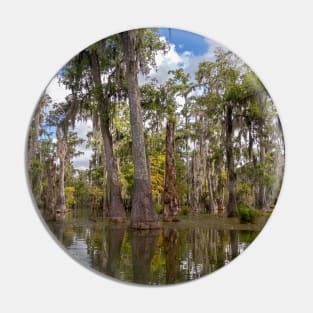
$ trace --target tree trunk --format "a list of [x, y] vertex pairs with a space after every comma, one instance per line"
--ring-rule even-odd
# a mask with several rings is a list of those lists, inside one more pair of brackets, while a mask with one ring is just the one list
[[223, 182], [221, 169], [219, 167], [218, 175], [217, 192], [218, 195], [217, 206], [218, 215], [223, 215], [224, 213], [224, 186]]
[[209, 162], [208, 161], [207, 168], [207, 172], [206, 170], [207, 176], [208, 189], [209, 195], [209, 205], [208, 210], [210, 214], [215, 214], [215, 208], [214, 204], [213, 189], [212, 182], [211, 171]]
[[199, 151], [196, 151], [196, 146], [194, 142], [194, 148], [192, 160], [192, 180], [191, 178], [192, 184], [192, 199], [191, 197], [192, 203], [192, 214], [194, 215], [198, 215], [200, 210], [200, 205], [199, 192], [200, 188], [199, 175], [199, 166], [200, 160]]
[[48, 193], [46, 209], [47, 209], [47, 214], [49, 219], [53, 219], [55, 216], [56, 203], [55, 196], [55, 182], [56, 166], [53, 159], [52, 158], [49, 160], [48, 169]]
[[226, 157], [227, 161], [228, 179], [228, 194], [227, 213], [228, 217], [232, 217], [236, 215], [236, 198], [235, 194], [236, 180], [236, 174], [234, 168], [233, 145], [232, 140], [233, 132], [232, 109], [232, 105], [228, 103], [226, 110]]
[[166, 129], [166, 154], [165, 177], [164, 194], [163, 217], [163, 221], [170, 222], [177, 221], [178, 203], [177, 199], [176, 180], [175, 155], [174, 151], [175, 147], [175, 137], [174, 139], [175, 122], [169, 118], [167, 122]]
[[65, 197], [64, 188], [64, 176], [65, 162], [65, 158], [67, 146], [66, 138], [67, 136], [66, 131], [66, 127], [60, 126], [57, 129], [57, 148], [58, 156], [60, 164], [59, 165], [59, 189], [57, 203], [56, 212], [59, 213], [65, 213], [66, 211]]
[[42, 178], [41, 165], [40, 167], [41, 162], [41, 158], [39, 146], [40, 119], [40, 104], [38, 104], [36, 109], [34, 113], [34, 118], [33, 118], [29, 132], [28, 153], [28, 159], [29, 179], [32, 190], [37, 203], [38, 203], [40, 207], [42, 195]]
[[264, 174], [264, 164], [265, 154], [265, 150], [262, 139], [260, 142], [260, 160], [261, 172], [259, 178], [259, 186], [257, 198], [257, 208], [261, 210], [265, 208], [265, 193]]
[[104, 95], [102, 87], [101, 78], [100, 66], [98, 57], [96, 51], [92, 49], [91, 54], [91, 67], [93, 79], [95, 87], [95, 95], [97, 102], [97, 109], [100, 115], [100, 127], [104, 146], [105, 154], [106, 169], [108, 181], [109, 189], [109, 211], [108, 215], [109, 219], [115, 222], [122, 222], [126, 220], [126, 215], [124, 206], [122, 200], [121, 193], [121, 189], [118, 172], [116, 161], [113, 152], [113, 147], [112, 138], [109, 127], [110, 123], [109, 110], [109, 98]]
[[[212, 178], [213, 174], [211, 170], [210, 157], [209, 146], [209, 142], [208, 138], [210, 137], [209, 134], [208, 127], [203, 118], [202, 122], [203, 124], [201, 127], [201, 135], [202, 154], [202, 164], [203, 174], [204, 178], [206, 175], [207, 183], [207, 188], [206, 192], [207, 192], [209, 197], [208, 202], [206, 198], [206, 211], [210, 214], [215, 214], [215, 208], [213, 190], [213, 183]], [[214, 164], [215, 163], [212, 163], [212, 169]], [[206, 131], [206, 137], [204, 134]]]
[[[186, 166], [186, 176], [187, 192], [187, 196], [186, 203], [188, 210], [190, 207], [190, 175], [189, 162], [188, 143], [188, 138], [189, 137], [185, 136], [185, 140]], [[188, 130], [188, 113], [187, 98], [187, 94], [185, 94], [184, 97], [184, 101], [185, 119], [185, 130]]]
[[160, 226], [157, 214], [153, 207], [152, 196], [151, 183], [148, 170], [146, 157], [142, 115], [140, 105], [140, 98], [138, 80], [138, 68], [136, 50], [136, 31], [129, 31], [121, 34], [122, 43], [125, 57], [126, 59], [126, 67], [128, 87], [128, 92], [132, 141], [132, 150], [134, 165], [134, 177], [132, 197], [131, 220], [131, 227], [140, 229], [159, 228]]
[[188, 144], [188, 138], [186, 141], [186, 174], [187, 196], [186, 194], [186, 198], [187, 197], [186, 201], [186, 205], [188, 209], [190, 208], [191, 204], [190, 197], [191, 199], [190, 192], [191, 188], [190, 187], [190, 166], [189, 161]]
[[[107, 193], [107, 173], [106, 168], [104, 165], [103, 174], [103, 203], [102, 207], [103, 213], [103, 217], [108, 217], [109, 213], [109, 207]], [[104, 159], [105, 161], [105, 158]]]
[[30, 164], [31, 161], [38, 156], [39, 145], [39, 141], [40, 121], [40, 108], [39, 103], [34, 113], [34, 117], [31, 126], [30, 131], [29, 144], [28, 163]]

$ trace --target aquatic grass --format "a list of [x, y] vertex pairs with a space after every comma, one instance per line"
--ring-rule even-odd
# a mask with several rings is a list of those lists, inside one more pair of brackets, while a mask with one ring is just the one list
[[257, 220], [261, 215], [260, 211], [256, 209], [248, 207], [249, 206], [244, 205], [240, 205], [237, 211], [239, 219], [241, 224], [250, 223], [254, 224], [258, 221]]

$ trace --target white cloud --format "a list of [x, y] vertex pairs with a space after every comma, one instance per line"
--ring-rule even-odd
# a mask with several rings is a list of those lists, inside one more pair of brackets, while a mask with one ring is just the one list
[[[80, 121], [76, 120], [75, 127], [72, 131], [76, 132], [78, 137], [83, 139], [84, 141], [82, 144], [77, 146], [76, 149], [78, 151], [83, 152], [83, 154], [73, 159], [73, 165], [75, 169], [87, 169], [89, 166], [89, 161], [92, 155], [92, 149], [86, 147], [87, 133], [92, 131], [92, 121], [90, 120], [84, 121]], [[46, 92], [52, 99], [52, 103], [59, 102], [64, 102], [67, 95], [69, 95], [70, 91], [66, 89], [63, 85], [58, 83], [58, 78], [54, 77], [51, 81], [46, 90]], [[56, 137], [52, 140], [56, 142]]]
[[178, 65], [182, 65], [183, 61], [182, 57], [176, 52], [175, 45], [171, 43], [169, 51], [165, 54], [161, 51], [157, 52], [155, 59], [156, 65], [156, 69], [152, 68], [150, 72], [147, 76], [143, 76], [142, 74], [139, 74], [139, 78], [138, 76], [140, 86], [146, 83], [147, 83], [153, 79], [157, 79], [160, 84], [165, 83], [167, 79], [168, 79], [170, 75], [168, 73], [169, 70], [174, 70], [180, 67]]
[[195, 73], [197, 72], [199, 63], [201, 62], [208, 61], [212, 61], [214, 58], [214, 51], [217, 46], [216, 43], [212, 42], [208, 40], [209, 42], [209, 47], [207, 51], [202, 55], [200, 55], [196, 56], [191, 53], [192, 52], [186, 51], [182, 54], [182, 57], [184, 65], [183, 67], [185, 72], [189, 74], [192, 80], [195, 81]]
[[206, 39], [208, 43], [208, 50], [204, 54], [195, 56], [192, 52], [187, 50], [180, 54], [176, 50], [175, 44], [170, 44], [170, 48], [168, 52], [164, 55], [162, 52], [158, 52], [155, 59], [157, 67], [157, 69], [152, 69], [148, 76], [146, 78], [139, 74], [139, 81], [140, 85], [148, 82], [152, 79], [156, 78], [160, 84], [164, 83], [170, 76], [167, 72], [171, 70], [175, 70], [179, 68], [183, 68], [186, 73], [189, 73], [192, 81], [195, 81], [195, 74], [198, 69], [198, 63], [205, 61], [212, 61], [214, 58], [214, 50], [218, 45], [213, 41]]
[[[152, 69], [149, 75], [146, 78], [139, 74], [139, 81], [140, 85], [148, 82], [153, 78], [157, 79], [159, 83], [164, 83], [170, 76], [167, 71], [183, 68], [185, 72], [190, 74], [191, 79], [195, 81], [195, 74], [198, 68], [198, 63], [205, 61], [210, 61], [214, 59], [214, 51], [218, 44], [208, 39], [207, 38], [209, 48], [207, 52], [202, 55], [198, 56], [193, 55], [193, 53], [189, 51], [185, 51], [181, 54], [178, 53], [174, 44], [171, 44], [168, 53], [164, 55], [162, 52], [158, 52], [156, 56], [156, 61], [157, 69]], [[80, 138], [84, 139], [86, 142], [76, 147], [77, 151], [83, 152], [83, 154], [73, 159], [73, 166], [77, 169], [87, 169], [89, 166], [89, 161], [92, 156], [92, 149], [86, 147], [87, 133], [92, 131], [92, 123], [91, 119], [86, 121], [77, 121], [74, 130]], [[63, 86], [58, 84], [58, 80], [55, 76], [51, 81], [47, 88], [47, 92], [51, 97], [54, 102], [63, 102], [65, 98], [70, 92]], [[177, 96], [176, 99], [179, 106], [179, 112], [184, 104], [184, 100], [181, 96]], [[192, 93], [202, 93], [198, 90]]]
[[85, 140], [87, 139], [87, 133], [92, 131], [93, 127], [91, 119], [86, 120], [88, 121], [76, 121], [75, 127], [74, 130], [77, 134], [77, 136]]
[[89, 160], [90, 160], [92, 156], [92, 152], [91, 150], [87, 150], [83, 151], [82, 150], [81, 148], [78, 148], [78, 151], [80, 151], [84, 152], [84, 154], [80, 156], [73, 159], [72, 162], [74, 168], [80, 170], [84, 170], [89, 168]]
[[73, 159], [73, 165], [75, 169], [87, 169], [89, 166], [89, 160], [91, 159], [92, 155], [92, 149], [88, 147], [86, 147], [87, 134], [92, 131], [92, 123], [91, 119], [86, 121], [77, 121], [74, 130], [77, 134], [78, 137], [83, 139], [85, 140], [82, 144], [77, 146], [75, 150], [83, 152], [83, 154]]
[[55, 76], [50, 82], [48, 86], [47, 85], [46, 93], [52, 98], [53, 102], [63, 102], [65, 101], [65, 97], [70, 94], [70, 91], [65, 88], [64, 85], [58, 83], [58, 78]]
[[177, 52], [174, 44], [171, 44], [170, 47], [169, 51], [165, 55], [161, 52], [160, 52], [156, 55], [156, 59], [157, 69], [153, 69], [148, 77], [155, 78], [161, 83], [164, 83], [170, 76], [168, 73], [169, 70], [174, 70], [178, 68], [179, 68], [179, 66], [183, 64], [183, 59]]

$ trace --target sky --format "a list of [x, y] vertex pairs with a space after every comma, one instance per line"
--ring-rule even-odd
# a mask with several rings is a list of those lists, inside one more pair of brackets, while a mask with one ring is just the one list
[[[195, 74], [197, 70], [199, 62], [213, 60], [214, 56], [214, 51], [217, 46], [215, 42], [204, 37], [190, 32], [176, 29], [160, 28], [158, 32], [161, 38], [169, 44], [170, 48], [167, 54], [157, 53], [156, 58], [157, 69], [152, 69], [147, 77], [139, 76], [139, 82], [141, 85], [153, 78], [157, 79], [160, 83], [164, 83], [169, 77], [168, 71], [183, 68], [185, 72], [190, 74], [191, 80], [195, 81]], [[53, 78], [47, 88], [47, 92], [51, 97], [54, 102], [62, 102], [69, 93], [64, 87], [59, 85], [57, 78]], [[87, 148], [85, 143], [77, 147], [77, 150], [85, 153], [73, 160], [73, 166], [77, 169], [87, 169], [89, 166], [89, 160], [91, 157], [91, 150]], [[92, 125], [91, 121], [83, 122], [77, 121], [75, 128], [79, 137], [86, 140], [87, 139], [86, 134], [92, 130]]]
[[163, 37], [165, 37], [167, 42], [170, 42], [175, 45], [176, 52], [179, 54], [183, 54], [185, 51], [189, 51], [193, 53], [193, 55], [199, 56], [204, 54], [208, 51], [210, 44], [209, 40], [204, 37], [200, 35], [189, 32], [183, 31], [184, 30], [166, 28], [162, 28], [157, 31]]

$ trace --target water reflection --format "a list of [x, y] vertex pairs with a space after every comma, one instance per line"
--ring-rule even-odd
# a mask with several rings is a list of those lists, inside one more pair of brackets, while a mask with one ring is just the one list
[[163, 230], [164, 246], [165, 261], [166, 267], [166, 284], [170, 284], [175, 283], [177, 279], [178, 266], [178, 238], [179, 234], [177, 230], [173, 228], [166, 228]]
[[156, 244], [160, 234], [160, 230], [130, 230], [131, 239], [132, 253], [133, 276], [134, 282], [140, 283], [144, 283], [151, 282], [151, 262], [155, 252]]
[[122, 242], [125, 234], [125, 228], [119, 227], [114, 226], [116, 225], [109, 225], [108, 230], [108, 240], [107, 238], [108, 246], [108, 257], [106, 269], [106, 273], [111, 276], [116, 277], [120, 267], [120, 259]]
[[202, 223], [199, 227], [196, 223], [186, 224], [165, 224], [161, 230], [140, 231], [129, 229], [126, 224], [116, 225], [105, 223], [101, 220], [93, 221], [74, 214], [65, 218], [61, 218], [48, 222], [50, 229], [64, 246], [71, 256], [81, 263], [98, 271], [124, 281], [139, 283], [160, 285], [177, 283], [195, 279], [219, 269], [243, 252], [256, 236], [258, 232], [221, 229], [206, 226]]

